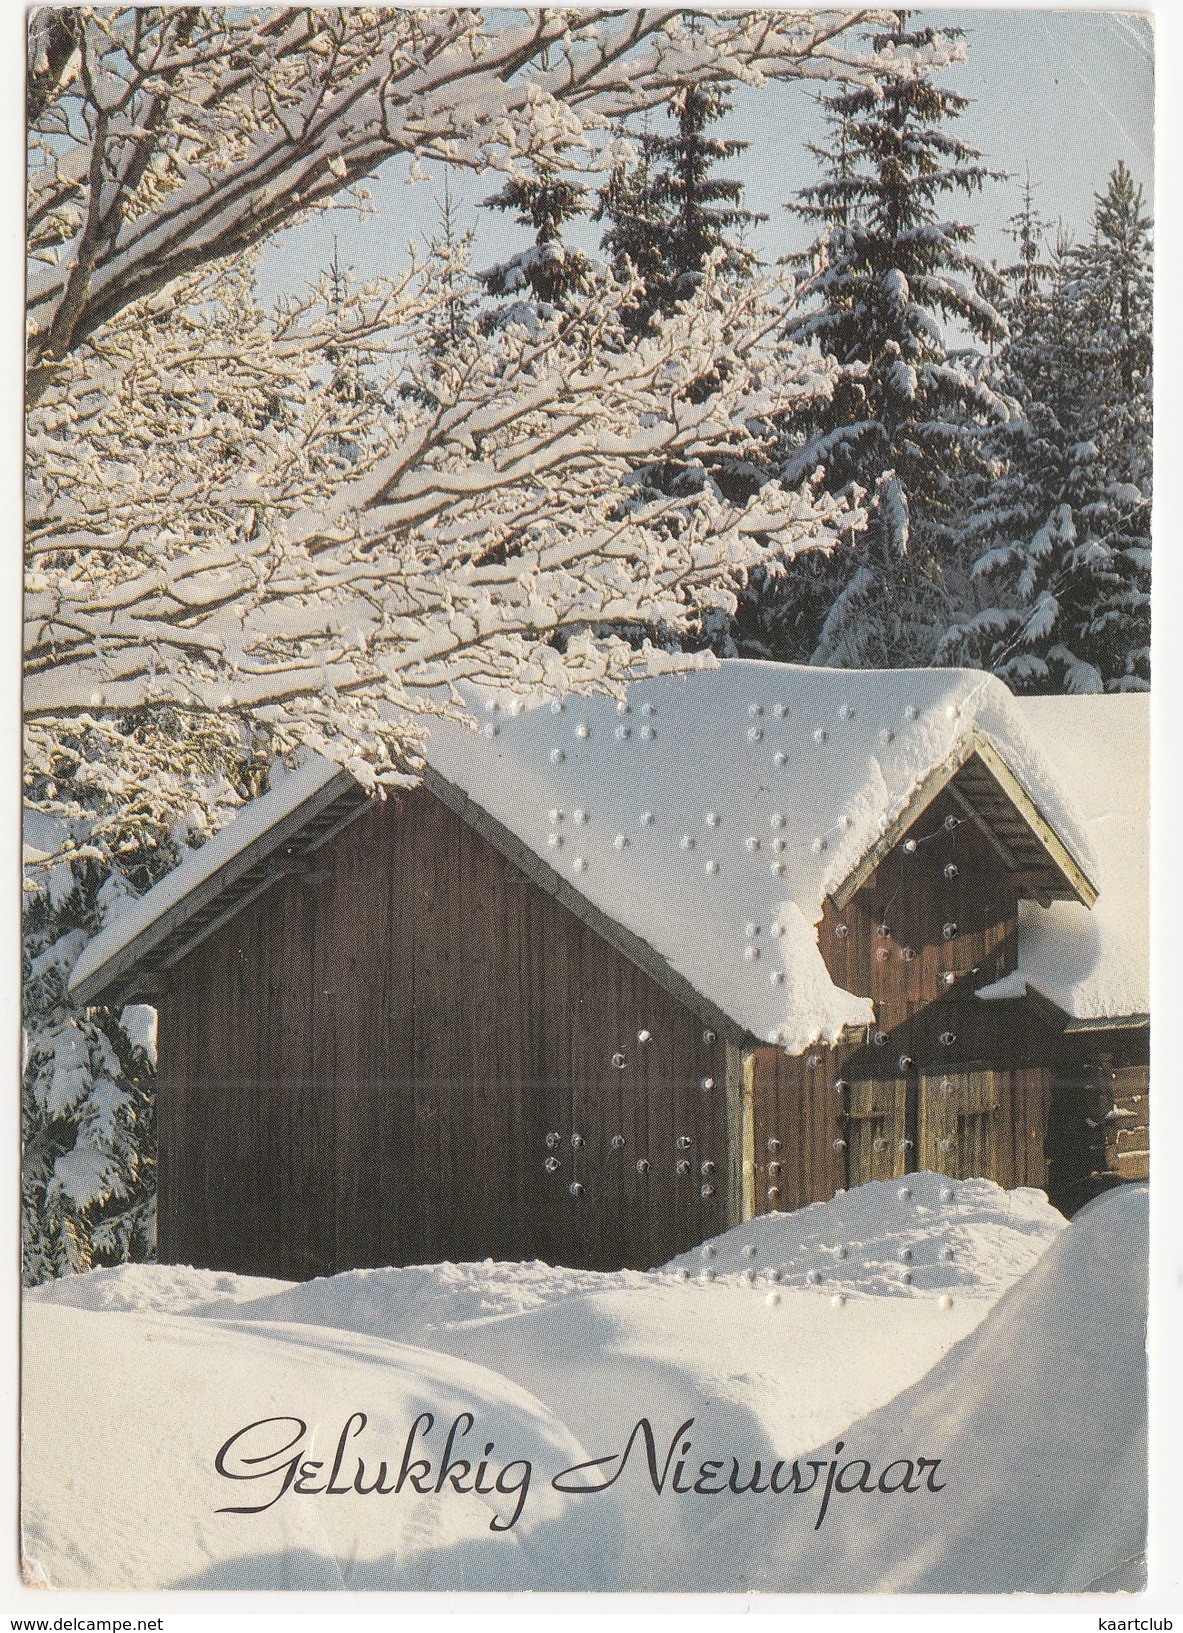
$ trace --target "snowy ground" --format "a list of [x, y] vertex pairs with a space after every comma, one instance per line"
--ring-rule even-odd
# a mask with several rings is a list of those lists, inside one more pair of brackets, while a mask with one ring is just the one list
[[[164, 1266], [94, 1272], [33, 1291], [25, 1305], [24, 1532], [30, 1571], [59, 1587], [568, 1588], [971, 1591], [1134, 1585], [1144, 1520], [1145, 1189], [1111, 1192], [1067, 1226], [1040, 1193], [921, 1174], [740, 1227], [657, 1272], [605, 1274], [495, 1263], [361, 1271], [299, 1285]], [[450, 1481], [440, 1470], [449, 1430], [456, 1421]]]

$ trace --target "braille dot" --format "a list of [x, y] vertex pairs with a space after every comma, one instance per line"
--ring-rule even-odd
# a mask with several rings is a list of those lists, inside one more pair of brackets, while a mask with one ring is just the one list
[[775, 829], [784, 828], [786, 819], [784, 815], [780, 812], [773, 812], [769, 818], [770, 826]]
[[613, 841], [614, 848], [618, 850], [622, 850], [627, 847], [629, 842], [626, 836], [622, 833], [618, 833], [615, 837]]
[[745, 927], [745, 932], [748, 937], [753, 937], [761, 933], [761, 926], [756, 921], [748, 921]]
[[945, 1294], [939, 1298], [939, 1307], [943, 1310], [948, 1310], [952, 1308], [953, 1304], [952, 1296]]
[[761, 741], [763, 737], [763, 732], [761, 728], [757, 727], [753, 727], [749, 729], [747, 734], [750, 741], [755, 742]]
[[951, 720], [958, 718], [960, 711], [956, 705], [951, 704], [946, 707], [946, 717]]
[[757, 852], [760, 848], [760, 841], [758, 837], [754, 836], [749, 836], [745, 842], [746, 849], [751, 853]]
[[779, 1291], [772, 1290], [766, 1296], [765, 1301], [766, 1305], [773, 1307], [778, 1306], [781, 1300]]
[[847, 1142], [844, 1139], [838, 1138], [833, 1141], [833, 1149], [838, 1152], [845, 1151]]
[[774, 1266], [768, 1268], [765, 1272], [765, 1278], [769, 1283], [776, 1284], [780, 1282], [782, 1273], [779, 1267]]
[[623, 699], [617, 702], [616, 707], [618, 714], [625, 715], [632, 713], [631, 706], [627, 701]]
[[689, 1174], [691, 1166], [690, 1161], [683, 1159], [677, 1162], [675, 1166], [675, 1171], [678, 1176], [684, 1177]]
[[915, 952], [913, 948], [906, 946], [901, 949], [900, 955], [903, 961], [909, 962], [914, 960], [915, 956]]
[[890, 956], [889, 948], [881, 947], [876, 950], [876, 960], [882, 962], [887, 960]]
[[911, 1263], [913, 1256], [913, 1251], [911, 1247], [904, 1245], [899, 1252], [899, 1257], [902, 1262], [907, 1263]]
[[852, 706], [848, 703], [843, 703], [839, 708], [838, 713], [841, 719], [848, 720], [853, 718], [855, 712]]
[[905, 852], [910, 855], [915, 853], [917, 849], [917, 841], [913, 838], [905, 841], [903, 848]]
[[489, 698], [485, 704], [486, 711], [491, 713], [497, 711], [498, 706], [497, 701], [493, 698]]
[[557, 848], [563, 844], [563, 836], [556, 832], [552, 832], [548, 837], [547, 842], [550, 847]]
[[575, 735], [581, 739], [587, 739], [590, 735], [590, 727], [585, 723], [581, 723], [576, 726]]
[[650, 811], [644, 811], [640, 817], [640, 821], [643, 826], [649, 826], [653, 825], [654, 819], [654, 814]]
[[941, 979], [942, 986], [951, 987], [956, 981], [956, 973], [951, 971], [942, 972]]
[[573, 1133], [570, 1139], [570, 1143], [573, 1149], [581, 1149], [585, 1143], [583, 1135], [577, 1133]]
[[713, 1244], [709, 1243], [703, 1245], [700, 1251], [701, 1257], [705, 1260], [713, 1259], [716, 1255], [717, 1250]]
[[776, 766], [781, 767], [785, 766], [787, 762], [787, 755], [782, 751], [777, 751], [773, 756], [773, 762]]
[[945, 879], [951, 881], [957, 878], [959, 874], [959, 870], [956, 864], [950, 863], [943, 868], [943, 875]]
[[766, 1196], [769, 1201], [774, 1201], [779, 1198], [780, 1192], [778, 1186], [772, 1186], [767, 1189]]
[[887, 1141], [881, 1137], [877, 1137], [873, 1142], [873, 1150], [877, 1152], [881, 1153], [887, 1149]]
[[564, 709], [564, 704], [562, 700], [558, 699], [553, 699], [550, 705], [550, 709], [552, 713], [557, 714], [562, 713]]
[[772, 970], [769, 975], [770, 984], [777, 986], [784, 985], [786, 978], [784, 972], [779, 970]]
[[609, 1143], [611, 1150], [619, 1150], [623, 1148], [626, 1142], [623, 1135], [617, 1134], [611, 1137]]
[[833, 1086], [836, 1093], [842, 1094], [849, 1088], [849, 1084], [847, 1080], [838, 1077]]
[[900, 1150], [905, 1152], [911, 1149], [913, 1143], [910, 1139], [904, 1138], [898, 1142]]
[[954, 1249], [950, 1246], [946, 1245], [940, 1251], [940, 1259], [945, 1262], [950, 1262], [954, 1259], [955, 1255]]
[[774, 705], [773, 713], [779, 718], [785, 718], [788, 713], [788, 705], [782, 702]]
[[760, 718], [764, 713], [764, 709], [762, 705], [758, 703], [754, 703], [749, 706], [749, 715], [754, 718]]
[[910, 1200], [912, 1196], [912, 1192], [910, 1188], [905, 1186], [900, 1188], [897, 1194], [900, 1200], [905, 1202]]
[[831, 1305], [835, 1308], [843, 1308], [846, 1303], [845, 1295], [839, 1293], [832, 1296], [831, 1301]]
[[707, 1029], [703, 1031], [702, 1038], [703, 1043], [709, 1045], [715, 1043], [717, 1034], [712, 1029]]
[[677, 1280], [681, 1282], [686, 1282], [689, 1278], [689, 1271], [685, 1266], [680, 1266], [674, 1273]]
[[848, 1250], [844, 1245], [840, 1245], [835, 1248], [835, 1258], [839, 1260], [845, 1260], [848, 1255]]
[[704, 871], [708, 874], [713, 875], [718, 873], [719, 869], [719, 865], [716, 860], [710, 859], [705, 862], [704, 867]]
[[690, 1148], [693, 1142], [689, 1135], [682, 1135], [677, 1137], [675, 1142], [677, 1149], [686, 1150]]
[[886, 745], [891, 743], [894, 738], [894, 732], [889, 728], [884, 728], [879, 734], [880, 741]]
[[785, 936], [785, 925], [780, 922], [776, 922], [771, 927], [771, 932], [774, 937], [781, 938]]
[[553, 1149], [561, 1143], [561, 1135], [556, 1132], [549, 1132], [545, 1138], [545, 1144], [548, 1149]]
[[912, 1057], [905, 1054], [898, 1057], [898, 1069], [903, 1073], [908, 1073], [913, 1069], [914, 1061]]
[[845, 923], [839, 923], [835, 928], [835, 936], [839, 939], [845, 939], [849, 933], [849, 926]]
[[700, 1172], [702, 1176], [709, 1177], [714, 1174], [716, 1167], [716, 1163], [712, 1160], [708, 1159], [700, 1164]]
[[565, 752], [560, 748], [556, 748], [551, 751], [549, 758], [552, 764], [561, 764], [565, 759]]
[[715, 1078], [708, 1076], [702, 1078], [700, 1087], [704, 1092], [712, 1090], [715, 1086]]
[[755, 1257], [757, 1250], [754, 1244], [748, 1243], [741, 1248], [742, 1257], [751, 1258]]
[[581, 808], [577, 808], [573, 813], [573, 819], [578, 824], [586, 824], [588, 820], [588, 815], [587, 811]]
[[684, 851], [689, 851], [694, 849], [695, 845], [694, 837], [684, 834], [680, 841], [680, 848]]
[[874, 1032], [872, 1040], [876, 1047], [884, 1047], [888, 1041], [888, 1035], [880, 1029]]
[[786, 866], [783, 861], [777, 860], [771, 864], [770, 870], [774, 875], [783, 876], [786, 870]]
[[940, 1034], [939, 1040], [942, 1046], [947, 1047], [952, 1047], [957, 1041], [956, 1034], [951, 1031], [945, 1031]]
[[780, 1151], [782, 1147], [782, 1143], [780, 1139], [775, 1137], [770, 1137], [767, 1142], [767, 1149], [771, 1152], [776, 1152]]
[[572, 864], [574, 871], [579, 872], [585, 871], [587, 864], [585, 858], [581, 857], [575, 857]]
[[499, 735], [500, 727], [495, 723], [489, 723], [485, 729], [485, 735], [489, 738], [494, 738]]
[[647, 702], [642, 705], [642, 714], [648, 717], [653, 717], [656, 712], [656, 706], [651, 702]]
[[712, 810], [707, 812], [704, 819], [708, 826], [715, 828], [719, 827], [720, 821], [719, 814]]
[[642, 1158], [636, 1162], [635, 1167], [637, 1173], [641, 1175], [648, 1174], [650, 1167], [648, 1159]]
[[714, 1196], [714, 1189], [713, 1185], [707, 1184], [700, 1185], [700, 1194], [704, 1199]]
[[906, 1285], [911, 1285], [913, 1281], [913, 1276], [911, 1270], [903, 1270], [900, 1274], [899, 1278], [900, 1282]]
[[845, 831], [850, 829], [853, 820], [848, 814], [844, 813], [839, 816], [838, 821], [839, 826]]
[[956, 923], [952, 922], [944, 924], [942, 931], [943, 939], [947, 941], [955, 939], [958, 933], [958, 927]]
[[584, 1188], [582, 1184], [577, 1181], [573, 1181], [569, 1186], [569, 1192], [573, 1197], [578, 1198], [583, 1194]]
[[654, 740], [656, 735], [655, 730], [652, 726], [645, 726], [642, 731], [642, 737], [646, 740]]
[[637, 1034], [637, 1041], [642, 1044], [648, 1044], [652, 1038], [652, 1033], [647, 1029], [642, 1028]]
[[559, 1170], [561, 1164], [558, 1158], [551, 1156], [545, 1160], [544, 1167], [546, 1172], [553, 1173]]
[[905, 707], [904, 714], [906, 719], [913, 721], [918, 718], [919, 711], [916, 705], [910, 704]]
[[611, 1063], [613, 1067], [619, 1070], [625, 1069], [627, 1063], [624, 1054], [618, 1052], [613, 1055]]
[[806, 1276], [806, 1281], [812, 1285], [819, 1285], [823, 1279], [820, 1271], [816, 1269], [811, 1269]]
[[627, 740], [631, 735], [631, 727], [626, 724], [621, 724], [616, 731], [616, 737], [620, 740]]
[[743, 1283], [749, 1286], [754, 1285], [756, 1278], [754, 1270], [749, 1267], [744, 1269], [741, 1273], [741, 1279]]
[[960, 819], [950, 813], [944, 818], [943, 825], [944, 830], [948, 832], [953, 832], [960, 824]]
[[945, 1187], [940, 1190], [940, 1200], [944, 1203], [951, 1203], [954, 1199], [955, 1192], [950, 1188]]
[[757, 960], [760, 956], [760, 952], [759, 948], [753, 945], [748, 945], [744, 951], [744, 956], [746, 960], [751, 961]]
[[828, 737], [827, 731], [823, 728], [818, 728], [813, 732], [814, 741], [819, 744], [824, 743]]
[[826, 850], [827, 846], [827, 842], [824, 837], [818, 836], [813, 840], [811, 848], [815, 854], [820, 854]]

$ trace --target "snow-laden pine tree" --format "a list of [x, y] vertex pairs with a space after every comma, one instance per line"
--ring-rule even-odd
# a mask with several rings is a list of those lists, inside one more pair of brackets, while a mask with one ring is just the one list
[[1149, 683], [1152, 415], [1151, 345], [1152, 291], [1151, 228], [1140, 191], [1121, 163], [1097, 196], [1089, 239], [1073, 246], [1061, 236], [1046, 259], [1035, 253], [1033, 240], [1044, 235], [1028, 205], [1015, 222], [1021, 260], [1011, 271], [1007, 306], [1013, 335], [999, 359], [1025, 413], [997, 431], [994, 440], [995, 474], [967, 523], [967, 541], [974, 550], [979, 606], [973, 616], [957, 621], [944, 638], [941, 657], [989, 666], [1018, 690], [1083, 692], [1144, 689]]
[[[741, 651], [851, 667], [930, 663], [940, 637], [964, 601], [964, 564], [958, 532], [962, 484], [979, 462], [984, 427], [1006, 420], [1012, 408], [991, 385], [987, 360], [973, 342], [992, 347], [1007, 333], [994, 301], [1000, 288], [996, 272], [973, 251], [973, 227], [945, 215], [946, 199], [978, 190], [991, 173], [977, 153], [948, 128], [966, 107], [966, 99], [924, 73], [880, 74], [872, 84], [845, 88], [823, 99], [832, 140], [814, 149], [825, 171], [789, 208], [820, 229], [804, 261], [804, 299], [785, 332], [797, 344], [813, 344], [837, 360], [842, 374], [830, 398], [803, 406], [784, 424], [777, 473], [792, 486], [817, 472], [830, 493], [845, 494], [861, 489], [868, 495], [869, 525], [854, 547], [827, 563], [815, 559], [757, 579], [744, 601], [735, 631]], [[933, 46], [939, 30], [900, 13], [871, 41], [875, 50], [903, 62]]]
[[615, 165], [600, 200], [599, 213], [606, 221], [601, 246], [620, 276], [635, 272], [639, 285], [635, 307], [628, 324], [635, 331], [645, 331], [655, 313], [667, 313], [694, 293], [709, 255], [732, 277], [752, 272], [756, 258], [743, 242], [744, 229], [765, 218], [743, 207], [743, 182], [718, 173], [718, 165], [748, 148], [748, 142], [715, 136], [710, 129], [730, 110], [731, 99], [723, 88], [706, 84], [681, 87], [669, 100], [666, 110], [675, 127], [661, 134], [649, 123], [629, 139], [638, 151], [633, 162]]

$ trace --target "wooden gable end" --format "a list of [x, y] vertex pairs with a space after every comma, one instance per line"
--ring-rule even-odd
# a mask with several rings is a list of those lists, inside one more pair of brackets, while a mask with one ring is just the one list
[[162, 1259], [298, 1278], [356, 1266], [493, 1258], [533, 1258], [599, 1268], [652, 1265], [726, 1227], [739, 1184], [735, 1142], [728, 1143], [728, 1062], [735, 1052], [715, 1029], [612, 947], [425, 788], [372, 808], [317, 852], [315, 872], [287, 877], [210, 935], [175, 967], [159, 1003], [159, 1234]]

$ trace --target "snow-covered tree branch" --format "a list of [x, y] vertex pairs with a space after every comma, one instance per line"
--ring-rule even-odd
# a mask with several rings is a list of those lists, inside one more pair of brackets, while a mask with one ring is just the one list
[[30, 20], [30, 390], [40, 392], [57, 362], [127, 307], [204, 265], [248, 251], [305, 213], [354, 190], [393, 156], [434, 157], [465, 166], [507, 168], [545, 143], [549, 111], [559, 104], [588, 132], [603, 131], [612, 119], [656, 102], [687, 81], [868, 75], [876, 60], [847, 36], [868, 14], [793, 10], [718, 14], [688, 26], [687, 13], [657, 7], [626, 11], [558, 9], [484, 16], [480, 11], [374, 8], [244, 10], [130, 7], [40, 10]]
[[675, 630], [689, 628], [704, 607], [732, 607], [736, 587], [752, 564], [832, 544], [857, 519], [835, 501], [769, 484], [746, 505], [728, 504], [709, 482], [693, 496], [629, 504], [628, 473], [648, 459], [758, 453], [774, 418], [803, 396], [828, 391], [832, 370], [819, 356], [778, 339], [791, 290], [775, 281], [726, 286], [709, 270], [698, 296], [649, 336], [624, 346], [619, 318], [631, 291], [609, 282], [572, 317], [463, 341], [418, 390], [422, 336], [448, 286], [432, 265], [333, 302], [325, 287], [271, 318], [254, 307], [248, 266], [193, 274], [169, 300], [147, 301], [71, 357], [31, 415], [26, 715], [36, 744], [60, 722], [99, 710], [125, 716], [166, 707], [210, 713], [233, 708], [270, 724], [280, 742], [307, 741], [338, 758], [389, 765], [407, 713], [442, 707], [452, 682], [477, 677], [514, 686], [603, 684], [663, 656], [588, 634], [597, 626], [641, 616]]

